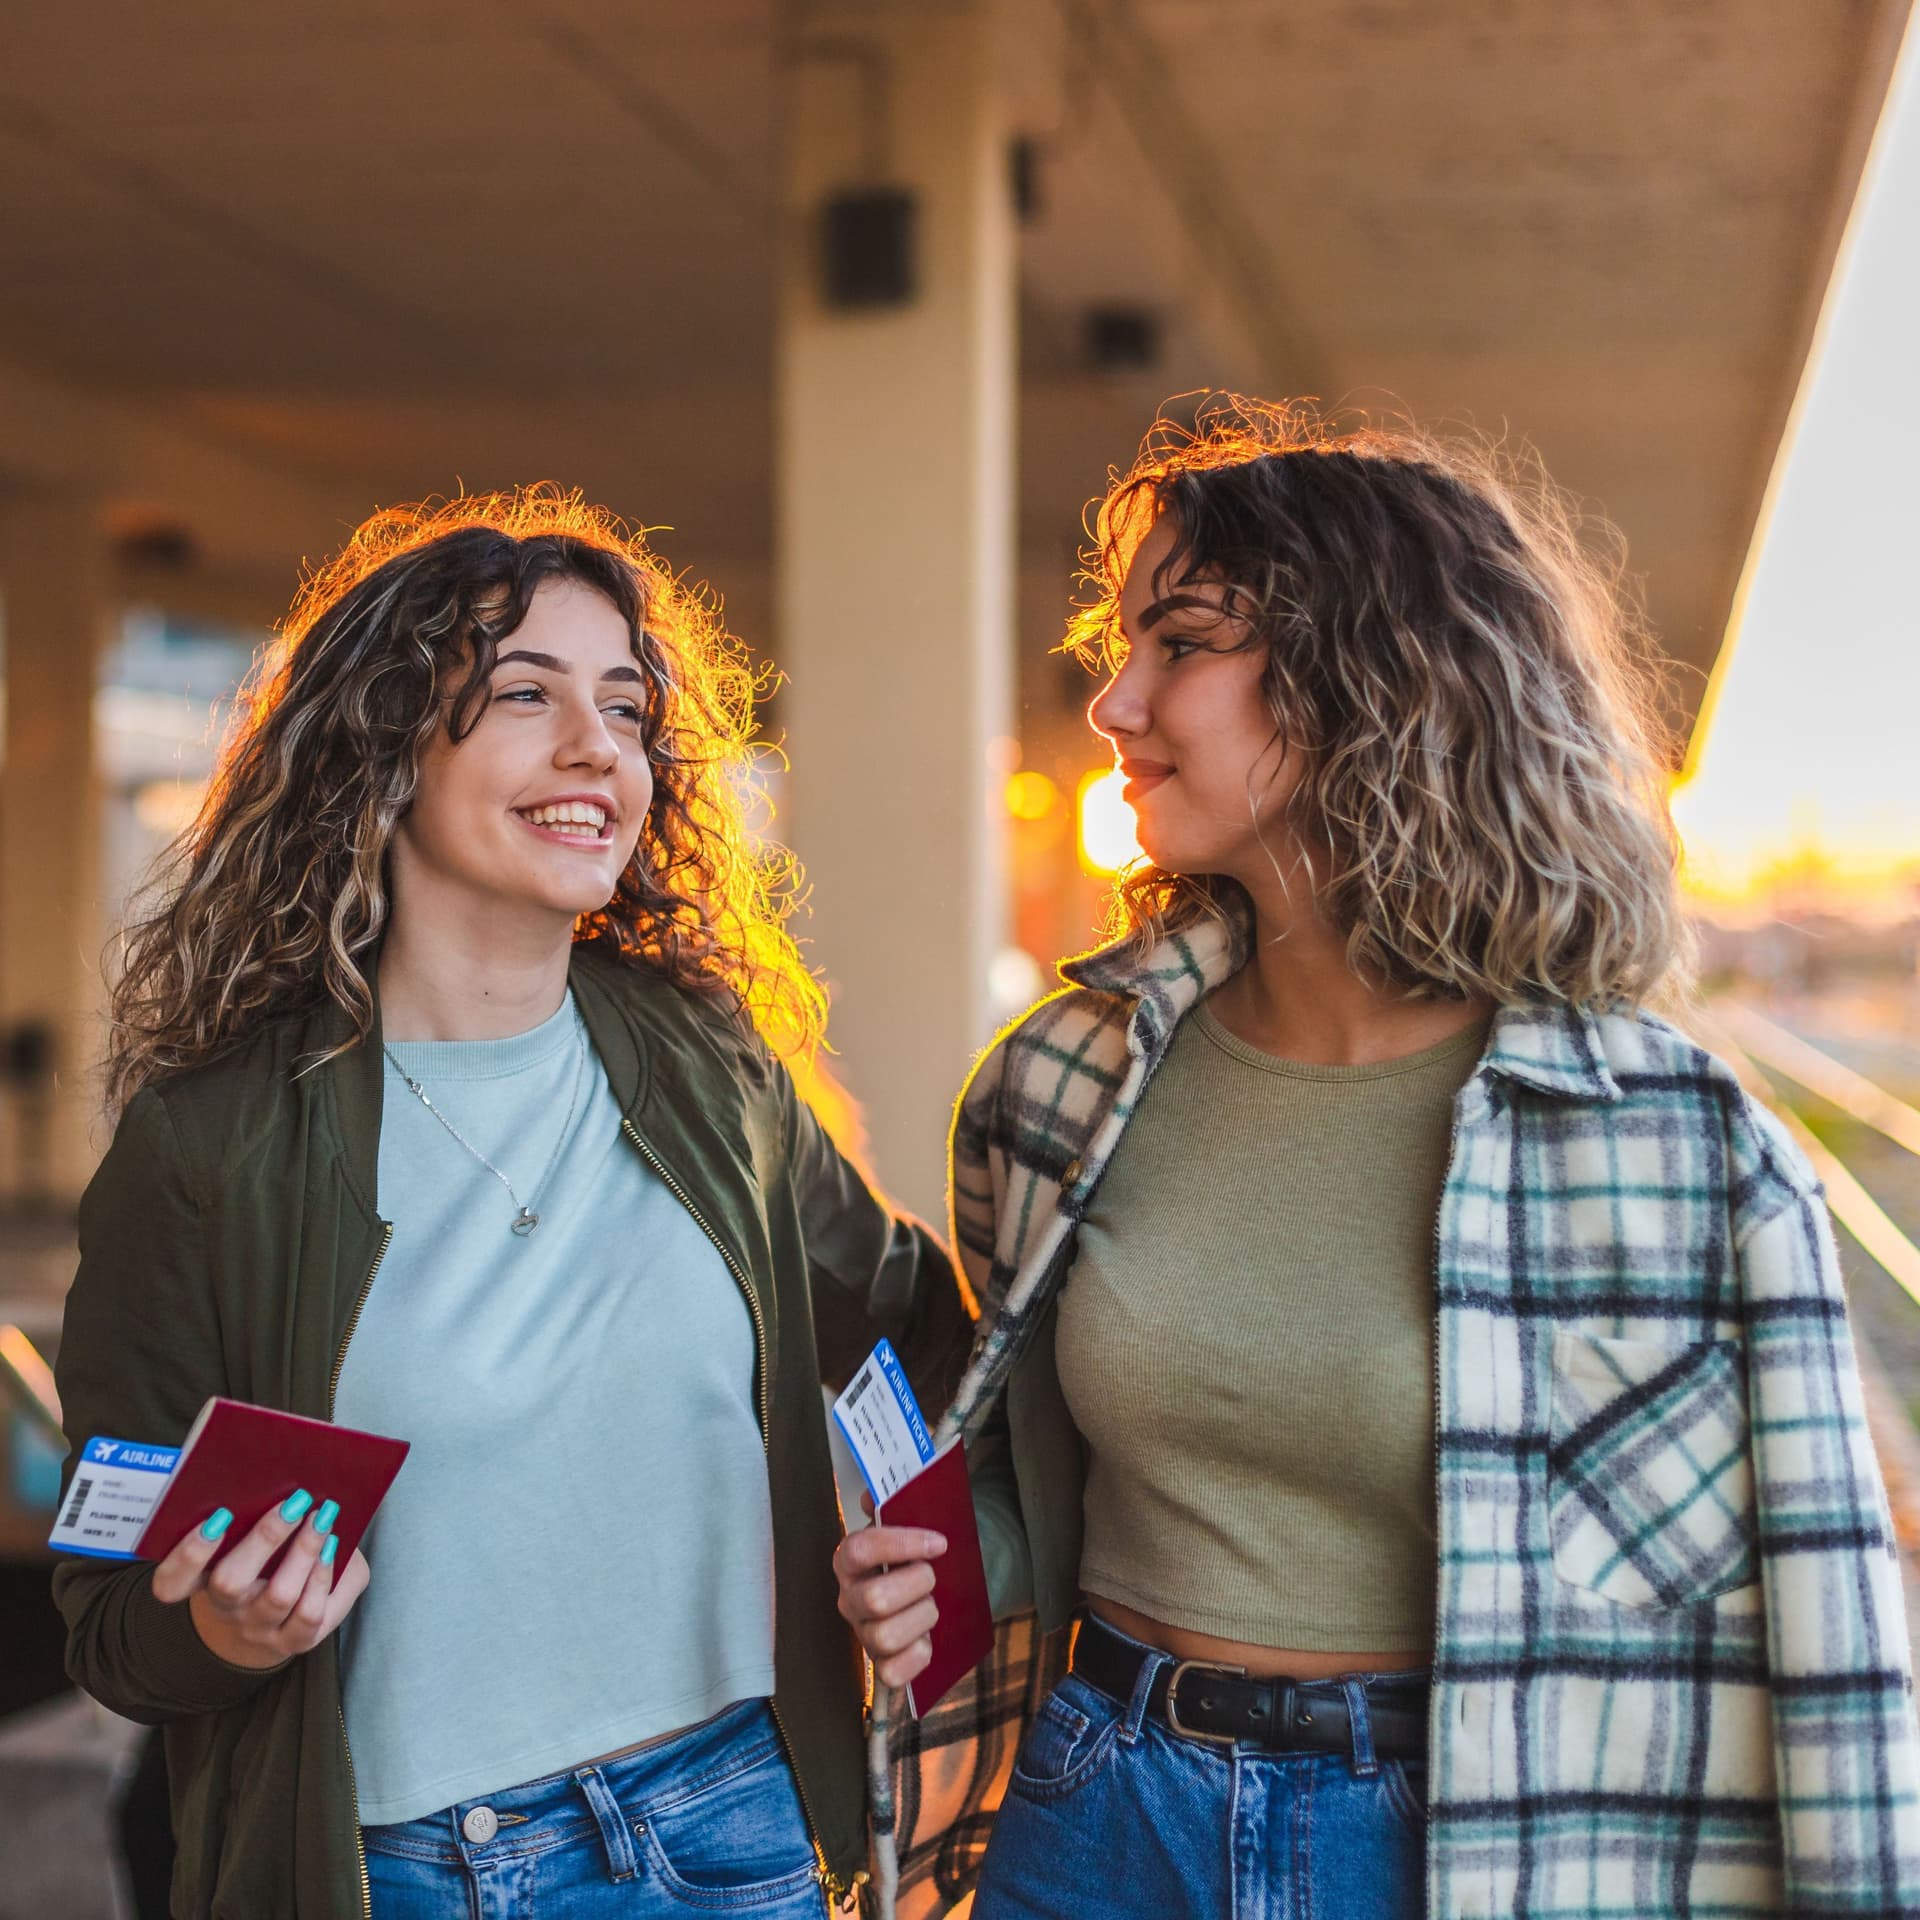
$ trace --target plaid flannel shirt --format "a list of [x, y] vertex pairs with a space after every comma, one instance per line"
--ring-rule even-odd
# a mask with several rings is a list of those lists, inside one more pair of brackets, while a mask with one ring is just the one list
[[[1439, 1587], [1430, 1732], [1430, 1916], [1920, 1914], [1920, 1754], [1892, 1526], [1867, 1430], [1831, 1232], [1819, 1186], [1791, 1142], [1718, 1060], [1651, 1015], [1505, 1008], [1458, 1100], [1435, 1246]], [[1061, 969], [1071, 987], [1037, 1006], [983, 1057], [960, 1100], [952, 1143], [953, 1240], [984, 1306], [972, 1361], [941, 1429], [977, 1435], [1072, 1254], [1073, 1233], [1181, 1017], [1246, 958], [1244, 929], [1212, 922], [1168, 938], [1146, 956], [1114, 946]], [[1024, 1722], [1060, 1665], [1060, 1647], [1017, 1622], [975, 1684], [895, 1734], [895, 1768], [876, 1782], [876, 1826], [899, 1824], [902, 1914], [944, 1913], [970, 1882]]]

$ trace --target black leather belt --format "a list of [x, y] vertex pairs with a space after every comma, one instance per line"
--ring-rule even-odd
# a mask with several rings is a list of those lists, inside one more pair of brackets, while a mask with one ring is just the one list
[[[1163, 1661], [1154, 1676], [1148, 1698], [1148, 1714], [1181, 1736], [1221, 1745], [1247, 1741], [1267, 1751], [1325, 1751], [1351, 1755], [1355, 1747], [1346, 1689], [1340, 1680], [1252, 1679], [1231, 1668], [1190, 1661]], [[1372, 1678], [1364, 1690], [1374, 1755], [1383, 1760], [1424, 1761], [1427, 1754], [1429, 1684], [1424, 1674]], [[1072, 1670], [1123, 1704], [1129, 1701], [1142, 1664], [1155, 1655], [1090, 1615], [1083, 1617], [1073, 1647]]]

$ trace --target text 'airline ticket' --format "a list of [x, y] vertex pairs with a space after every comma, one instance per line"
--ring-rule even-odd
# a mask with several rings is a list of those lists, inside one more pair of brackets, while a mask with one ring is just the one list
[[159, 1500], [181, 1451], [177, 1448], [97, 1438], [88, 1441], [75, 1472], [64, 1507], [49, 1538], [49, 1547], [59, 1552], [114, 1558], [132, 1558], [141, 1534]]
[[934, 1455], [933, 1443], [911, 1387], [890, 1342], [882, 1339], [833, 1405], [833, 1417], [849, 1445], [876, 1506], [916, 1475]]

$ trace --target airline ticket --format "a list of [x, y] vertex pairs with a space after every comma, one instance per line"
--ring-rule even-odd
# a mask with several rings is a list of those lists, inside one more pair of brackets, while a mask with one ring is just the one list
[[918, 1474], [935, 1453], [932, 1438], [911, 1387], [890, 1342], [882, 1339], [832, 1406], [834, 1420], [847, 1441], [876, 1506]]
[[63, 1508], [49, 1538], [49, 1546], [58, 1552], [131, 1560], [141, 1535], [166, 1486], [182, 1449], [96, 1437], [86, 1442]]

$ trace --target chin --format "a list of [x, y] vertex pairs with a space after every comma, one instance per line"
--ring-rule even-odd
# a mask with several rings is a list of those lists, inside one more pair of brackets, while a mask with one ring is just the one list
[[613, 883], [593, 883], [583, 885], [579, 876], [575, 876], [570, 885], [557, 883], [550, 877], [533, 879], [523, 886], [508, 888], [496, 887], [496, 895], [503, 894], [512, 905], [573, 919], [600, 911], [611, 900], [616, 889]]
[[1165, 871], [1179, 873], [1196, 871], [1195, 861], [1198, 850], [1192, 840], [1184, 835], [1175, 809], [1156, 810], [1154, 803], [1160, 795], [1151, 792], [1142, 804], [1135, 808], [1135, 838], [1142, 851], [1153, 865]]
[[1143, 837], [1139, 840], [1143, 851], [1152, 865], [1163, 872], [1184, 877], [1212, 876], [1229, 872], [1222, 850], [1185, 844], [1175, 844]]
[[574, 919], [602, 911], [612, 899], [614, 890], [610, 888], [586, 893], [577, 891], [565, 899], [553, 903], [557, 911], [564, 912]]
[[1145, 831], [1136, 834], [1136, 839], [1148, 861], [1161, 870], [1173, 873], [1188, 873], [1201, 870], [1195, 861], [1193, 849], [1180, 843], [1177, 838]]

